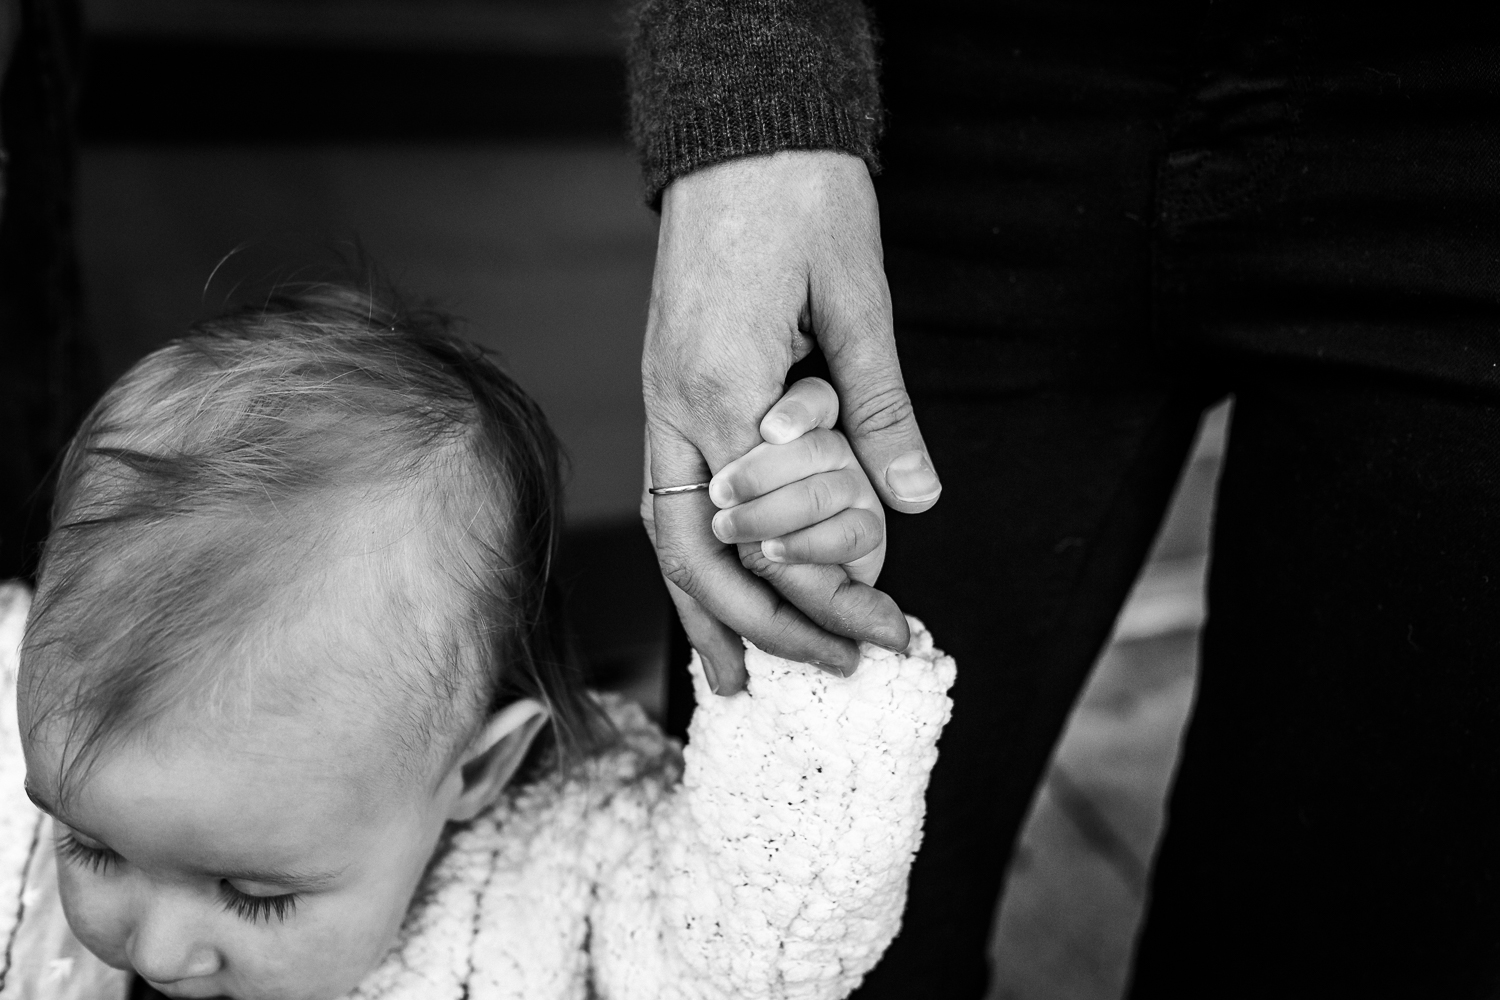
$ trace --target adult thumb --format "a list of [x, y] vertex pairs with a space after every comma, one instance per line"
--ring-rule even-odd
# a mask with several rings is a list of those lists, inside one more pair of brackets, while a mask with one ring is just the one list
[[921, 434], [909, 395], [905, 389], [891, 325], [889, 299], [882, 274], [880, 294], [864, 298], [876, 300], [866, 309], [844, 312], [819, 331], [819, 340], [842, 405], [841, 426], [884, 504], [895, 510], [907, 513], [923, 512], [937, 503], [942, 486]]

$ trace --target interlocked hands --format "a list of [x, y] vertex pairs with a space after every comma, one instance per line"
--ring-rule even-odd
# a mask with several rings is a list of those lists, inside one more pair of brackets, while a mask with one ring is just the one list
[[[770, 653], [847, 673], [858, 663], [858, 640], [901, 649], [908, 641], [907, 623], [892, 600], [873, 587], [885, 555], [883, 504], [910, 514], [928, 509], [942, 490], [913, 415], [896, 356], [874, 190], [862, 160], [842, 153], [801, 151], [733, 160], [676, 179], [664, 194], [656, 268], [643, 357], [643, 383], [647, 417], [646, 486], [665, 487], [713, 480], [709, 491], [642, 498], [642, 514], [683, 624], [706, 663], [711, 685], [725, 695], [744, 686], [742, 635]], [[817, 344], [827, 360], [833, 384], [805, 379], [782, 395], [787, 371]], [[843, 403], [842, 433], [834, 429]]]

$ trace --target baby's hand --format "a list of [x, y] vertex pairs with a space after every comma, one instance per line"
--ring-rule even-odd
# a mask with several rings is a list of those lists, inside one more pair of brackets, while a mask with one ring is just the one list
[[718, 471], [711, 481], [709, 496], [720, 510], [713, 519], [713, 533], [724, 543], [760, 542], [763, 555], [772, 562], [843, 565], [851, 579], [873, 586], [880, 572], [886, 550], [884, 508], [843, 434], [834, 429], [840, 405], [833, 387], [821, 378], [805, 378], [794, 384], [764, 417], [759, 426], [764, 442]]

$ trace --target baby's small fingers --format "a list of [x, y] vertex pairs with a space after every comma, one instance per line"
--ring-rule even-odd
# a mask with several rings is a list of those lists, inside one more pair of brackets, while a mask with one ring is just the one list
[[876, 550], [884, 542], [884, 521], [875, 511], [850, 507], [819, 523], [783, 536], [763, 541], [761, 547], [765, 556], [775, 563], [811, 563], [840, 565], [852, 563]]
[[779, 537], [825, 520], [866, 500], [869, 493], [862, 470], [855, 468], [821, 473], [796, 481], [755, 499], [718, 512], [713, 518], [712, 529], [715, 536], [724, 543], [756, 542]]
[[772, 444], [785, 444], [816, 428], [832, 428], [837, 421], [839, 410], [839, 400], [832, 386], [822, 378], [810, 377], [799, 380], [772, 406], [760, 423], [760, 430], [763, 440]]
[[721, 509], [753, 500], [783, 487], [819, 473], [848, 468], [859, 468], [852, 449], [842, 434], [834, 430], [816, 429], [784, 445], [762, 443], [721, 469], [712, 478], [709, 489], [710, 499]]

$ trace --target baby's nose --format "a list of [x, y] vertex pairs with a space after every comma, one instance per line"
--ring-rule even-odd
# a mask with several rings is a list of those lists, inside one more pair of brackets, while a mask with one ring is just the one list
[[221, 962], [217, 949], [198, 934], [203, 922], [194, 919], [188, 909], [156, 904], [150, 908], [136, 925], [127, 942], [127, 956], [134, 970], [143, 978], [156, 985], [166, 985], [211, 975], [219, 970]]

